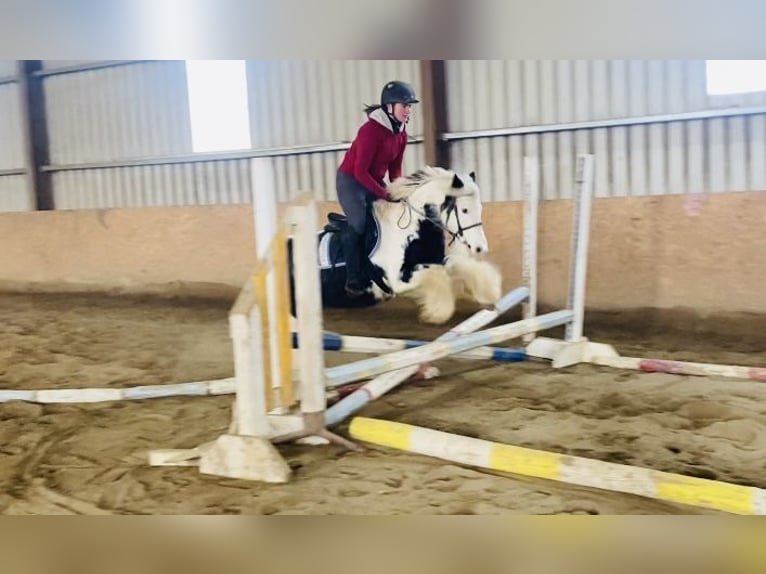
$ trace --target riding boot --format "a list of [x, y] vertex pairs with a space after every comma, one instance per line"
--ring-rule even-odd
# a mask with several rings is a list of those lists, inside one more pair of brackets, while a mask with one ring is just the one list
[[359, 297], [365, 294], [364, 284], [361, 274], [361, 269], [363, 249], [363, 237], [349, 227], [344, 233], [343, 242], [343, 249], [346, 265], [346, 277], [345, 290], [348, 295], [353, 298]]

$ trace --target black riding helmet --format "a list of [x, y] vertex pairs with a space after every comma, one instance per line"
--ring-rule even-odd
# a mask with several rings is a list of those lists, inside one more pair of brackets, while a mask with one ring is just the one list
[[414, 104], [419, 103], [414, 90], [410, 84], [402, 81], [391, 81], [385, 85], [381, 93], [381, 104], [384, 108], [388, 105], [397, 103], [408, 104]]

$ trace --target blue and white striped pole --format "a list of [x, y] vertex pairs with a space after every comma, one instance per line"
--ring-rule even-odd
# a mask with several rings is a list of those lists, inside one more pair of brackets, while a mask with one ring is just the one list
[[[325, 416], [325, 423], [329, 426], [339, 423], [347, 417], [363, 408], [367, 404], [391, 390], [413, 375], [418, 371], [418, 364], [402, 369], [382, 374], [355, 391], [328, 409]], [[490, 323], [509, 310], [527, 299], [529, 295], [529, 289], [525, 287], [520, 287], [511, 291], [504, 296], [491, 308], [481, 310], [436, 339], [436, 342], [448, 342], [474, 332]]]
[[[333, 351], [366, 354], [380, 354], [420, 347], [429, 343], [429, 341], [410, 339], [385, 338], [351, 335], [343, 335], [326, 331], [323, 335], [323, 347], [325, 351]], [[502, 347], [480, 347], [455, 355], [454, 359], [489, 360], [497, 362], [518, 362], [527, 360], [525, 347], [506, 348]], [[298, 335], [293, 333], [293, 348], [298, 348]]]
[[332, 388], [390, 371], [442, 358], [474, 348], [498, 343], [521, 336], [529, 332], [544, 330], [563, 325], [572, 320], [573, 312], [569, 310], [563, 310], [550, 313], [533, 318], [504, 325], [462, 336], [451, 341], [435, 341], [419, 347], [400, 351], [383, 356], [370, 358], [345, 365], [330, 368], [326, 370], [326, 386]]

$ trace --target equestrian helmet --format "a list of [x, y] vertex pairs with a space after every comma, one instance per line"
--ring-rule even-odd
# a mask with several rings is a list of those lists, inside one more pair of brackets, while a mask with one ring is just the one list
[[419, 103], [413, 87], [408, 83], [401, 81], [391, 81], [385, 85], [381, 93], [381, 105], [386, 106], [390, 104], [400, 103], [405, 104], [414, 104]]

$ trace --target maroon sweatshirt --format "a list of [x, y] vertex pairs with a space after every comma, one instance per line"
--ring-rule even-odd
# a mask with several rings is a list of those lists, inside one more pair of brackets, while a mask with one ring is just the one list
[[340, 166], [339, 170], [352, 176], [371, 193], [382, 199], [386, 199], [387, 195], [385, 188], [381, 184], [388, 171], [390, 182], [402, 175], [403, 156], [407, 142], [407, 135], [403, 125], [400, 133], [394, 133], [390, 120], [383, 110], [379, 109], [371, 113], [367, 122], [360, 127], [356, 138], [347, 152]]

